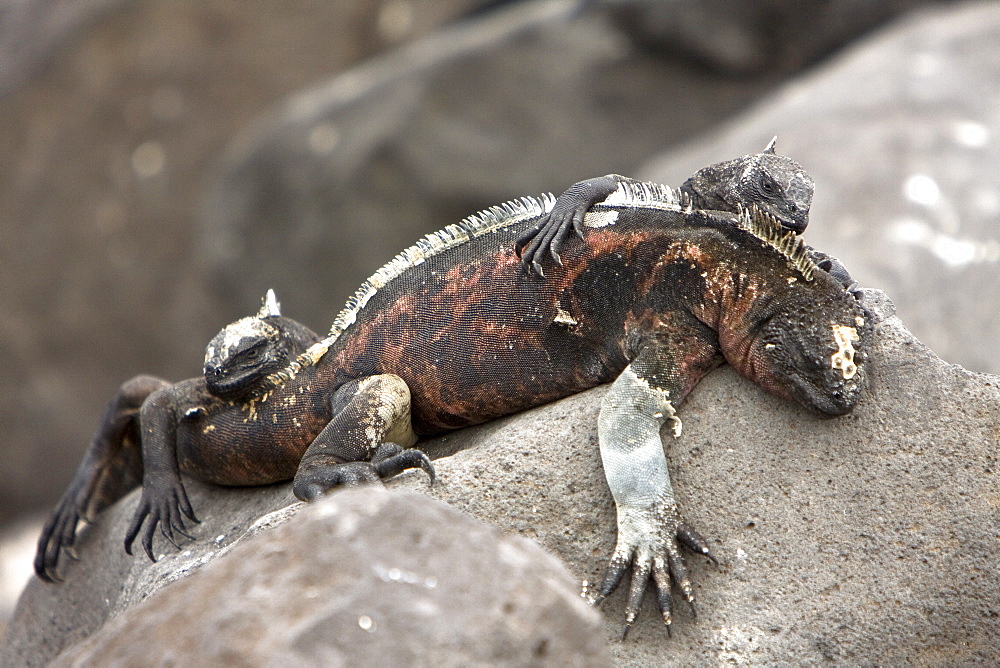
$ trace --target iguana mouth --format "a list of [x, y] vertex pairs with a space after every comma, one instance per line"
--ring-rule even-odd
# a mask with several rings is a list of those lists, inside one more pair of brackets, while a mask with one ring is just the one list
[[204, 373], [206, 388], [213, 396], [225, 400], [234, 400], [242, 397], [247, 394], [246, 390], [254, 386], [259, 375], [251, 374], [235, 377], [224, 373], [219, 369], [206, 367]]

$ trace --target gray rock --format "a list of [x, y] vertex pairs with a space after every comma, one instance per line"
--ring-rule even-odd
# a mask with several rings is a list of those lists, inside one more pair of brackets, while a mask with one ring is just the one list
[[655, 49], [681, 54], [717, 71], [743, 76], [764, 71], [792, 73], [891, 18], [934, 0], [885, 0], [878, 2], [863, 0], [759, 0], [755, 2], [736, 0], [674, 0], [668, 3], [648, 0], [600, 0], [611, 8], [618, 22], [636, 42]]
[[418, 493], [365, 488], [334, 495], [300, 511], [283, 524], [237, 546], [228, 554], [116, 617], [91, 638], [63, 654], [51, 665], [273, 665], [374, 666], [547, 665], [610, 666], [598, 614], [579, 597], [577, 584], [561, 564], [528, 539], [505, 535], [467, 515]]
[[996, 76], [1000, 63], [1000, 4], [987, 2], [923, 11], [876, 35], [788, 86], [768, 101], [681, 150], [669, 152], [638, 171], [642, 177], [675, 184], [693, 169], [720, 156], [755, 151], [778, 133], [778, 150], [797, 159], [813, 176], [817, 186], [810, 226], [805, 235], [808, 243], [840, 258], [860, 283], [889, 292], [908, 326], [943, 358], [975, 370], [1000, 373], [996, 350], [1000, 343], [1000, 233], [996, 230], [1000, 211], [1000, 116], [1000, 80]]
[[[869, 384], [858, 408], [849, 416], [823, 421], [766, 394], [725, 367], [704, 378], [681, 409], [683, 436], [666, 444], [675, 487], [688, 520], [711, 540], [722, 567], [689, 557], [700, 612], [696, 620], [680, 605], [672, 639], [667, 637], [650, 595], [627, 641], [610, 643], [619, 665], [699, 665], [726, 662], [764, 664], [974, 664], [1000, 661], [1000, 578], [996, 439], [1000, 429], [1000, 377], [970, 372], [942, 361], [904, 329], [885, 295], [868, 290], [865, 302], [882, 317], [871, 358]], [[439, 482], [429, 489], [422, 473], [408, 473], [388, 485], [428, 493], [512, 533], [532, 538], [561, 559], [580, 580], [596, 581], [614, 544], [614, 511], [596, 447], [596, 417], [603, 387], [540, 408], [424, 443], [435, 456]], [[196, 565], [218, 550], [213, 537], [224, 533], [223, 550], [267, 511], [288, 504], [287, 485], [242, 491], [189, 483], [192, 500], [204, 523], [195, 529], [196, 540], [154, 566], [121, 553], [120, 538], [137, 497], [132, 495], [91, 526], [80, 548], [81, 561], [67, 564], [64, 584], [50, 587], [33, 580], [23, 596], [3, 650], [4, 666], [31, 656], [47, 656], [99, 626], [102, 619], [148, 595], [162, 581]], [[602, 606], [609, 639], [620, 635], [625, 595], [618, 591]], [[86, 615], [84, 633], [70, 630]]]
[[[680, 410], [684, 435], [672, 442], [664, 432], [675, 489], [689, 521], [711, 540], [722, 568], [690, 556], [698, 605], [697, 620], [682, 605], [672, 639], [668, 639], [648, 591], [640, 619], [624, 643], [611, 642], [618, 665], [753, 665], [994, 663], [1000, 659], [1000, 543], [996, 441], [1000, 428], [1000, 377], [973, 373], [942, 361], [904, 329], [884, 294], [867, 290], [866, 302], [885, 320], [878, 326], [868, 389], [857, 409], [847, 417], [822, 421], [768, 395], [724, 366], [701, 382]], [[520, 416], [449, 437], [471, 447], [439, 462], [440, 480], [429, 492], [480, 517], [534, 538], [562, 559], [580, 577], [594, 583], [614, 545], [614, 512], [596, 448], [596, 418], [603, 387]], [[620, 635], [625, 595], [621, 590], [603, 604], [610, 639]]]

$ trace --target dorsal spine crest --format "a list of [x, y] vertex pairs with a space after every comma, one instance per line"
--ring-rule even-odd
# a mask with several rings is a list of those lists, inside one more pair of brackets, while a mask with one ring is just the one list
[[761, 209], [754, 204], [748, 209], [742, 208], [738, 217], [739, 227], [753, 235], [782, 255], [803, 277], [807, 281], [812, 281], [817, 266], [810, 257], [805, 243], [802, 238], [793, 232], [783, 228], [777, 218]]
[[685, 193], [676, 191], [668, 186], [656, 183], [647, 182], [623, 181], [618, 184], [618, 189], [597, 205], [593, 208], [639, 207], [675, 211], [689, 211], [693, 208], [689, 196]]
[[449, 249], [466, 243], [472, 239], [551, 211], [556, 199], [550, 192], [538, 197], [524, 197], [491, 207], [423, 237], [397, 255], [368, 278], [348, 300], [344, 308], [335, 318], [327, 337], [311, 346], [284, 369], [270, 375], [262, 382], [265, 387], [273, 389], [291, 380], [303, 368], [315, 365], [338, 339], [343, 332], [355, 322], [359, 313], [376, 293], [406, 271], [421, 264], [429, 258]]

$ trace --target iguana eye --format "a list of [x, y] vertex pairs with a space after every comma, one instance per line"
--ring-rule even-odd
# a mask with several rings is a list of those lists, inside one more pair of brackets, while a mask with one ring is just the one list
[[777, 189], [775, 184], [770, 179], [766, 178], [762, 178], [760, 183], [761, 189], [766, 195], [773, 195]]
[[253, 361], [259, 358], [262, 352], [262, 348], [259, 346], [254, 346], [243, 351], [239, 356], [245, 361]]

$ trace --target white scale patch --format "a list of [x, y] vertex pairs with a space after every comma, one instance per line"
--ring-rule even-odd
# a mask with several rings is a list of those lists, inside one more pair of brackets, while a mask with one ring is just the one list
[[855, 350], [853, 346], [853, 341], [858, 341], [859, 337], [855, 328], [842, 325], [832, 324], [832, 330], [838, 349], [831, 357], [831, 367], [840, 370], [845, 381], [852, 378], [857, 374], [857, 366], [854, 362]]
[[213, 358], [220, 353], [224, 361], [230, 357], [230, 353], [238, 348], [244, 339], [268, 338], [276, 336], [277, 330], [271, 325], [255, 317], [247, 317], [229, 325], [223, 330], [222, 350], [218, 351], [209, 345], [206, 354], [206, 361]]
[[[690, 203], [685, 196], [664, 185], [650, 182], [627, 182], [620, 182], [617, 189], [594, 207], [619, 207], [644, 208], [671, 211], [691, 210]], [[596, 213], [592, 208], [590, 215]]]
[[593, 228], [599, 228], [609, 226], [615, 224], [619, 216], [619, 212], [614, 209], [602, 211], [592, 211], [585, 214], [583, 223], [586, 227]]
[[664, 408], [663, 412], [655, 412], [652, 417], [669, 422], [672, 434], [675, 438], [680, 437], [682, 430], [682, 423], [669, 397], [669, 393], [659, 388], [655, 388], [650, 385], [647, 380], [638, 376], [630, 367], [626, 367], [623, 375], [627, 375], [633, 384], [642, 387], [645, 392], [655, 396], [662, 404]]
[[557, 314], [553, 322], [573, 327], [579, 324], [577, 320], [573, 318], [569, 312], [558, 306], [557, 310]]

